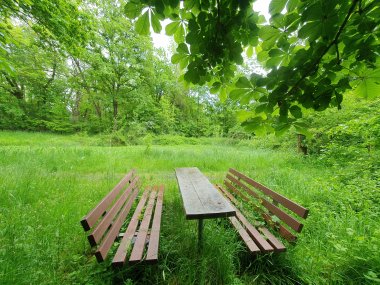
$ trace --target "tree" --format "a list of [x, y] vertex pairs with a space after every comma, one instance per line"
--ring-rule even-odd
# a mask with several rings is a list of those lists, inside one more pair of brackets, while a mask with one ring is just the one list
[[[176, 63], [184, 70], [183, 78], [189, 82], [202, 85], [208, 84], [213, 92], [219, 92], [222, 96], [228, 92], [231, 98], [240, 102], [242, 108], [246, 110], [244, 126], [249, 130], [259, 132], [273, 131], [281, 133], [294, 126], [299, 133], [305, 133], [305, 125], [302, 119], [303, 108], [321, 111], [330, 106], [340, 107], [345, 91], [356, 88], [358, 95], [373, 97], [380, 92], [379, 43], [380, 2], [375, 0], [314, 0], [310, 1], [290, 0], [271, 0], [269, 7], [271, 17], [268, 23], [252, 9], [252, 1], [248, 0], [233, 1], [225, 0], [192, 1], [132, 0], [125, 5], [125, 14], [132, 19], [136, 19], [135, 24], [136, 31], [142, 34], [148, 34], [151, 26], [156, 33], [161, 30], [160, 20], [167, 18], [173, 21], [166, 28], [166, 33], [173, 36], [178, 46], [171, 62]], [[252, 73], [249, 77], [243, 76], [233, 81], [237, 66], [243, 63], [243, 54], [244, 49], [250, 57], [254, 52], [265, 70], [265, 75]]]
[[[18, 44], [9, 44], [6, 59], [8, 64], [13, 67], [13, 72], [0, 71], [0, 92], [3, 99], [1, 103], [3, 111], [1, 113], [3, 121], [0, 127], [7, 128], [24, 128], [38, 130], [53, 129], [58, 130], [62, 130], [62, 126], [53, 125], [57, 115], [62, 119], [68, 119], [69, 113], [66, 108], [70, 99], [68, 95], [65, 91], [67, 70], [65, 58], [60, 51], [42, 41], [28, 26], [14, 26], [11, 31], [13, 38], [17, 39]], [[52, 125], [47, 126], [48, 122]]]
[[17, 40], [12, 37], [12, 19], [16, 19], [21, 22], [29, 26], [38, 34], [40, 38], [55, 46], [62, 45], [73, 51], [79, 46], [85, 43], [90, 26], [87, 15], [81, 12], [76, 1], [70, 0], [57, 0], [53, 1], [47, 0], [20, 0], [16, 1], [10, 0], [2, 0], [0, 3], [0, 71], [11, 73], [14, 69], [5, 58], [8, 52], [7, 45], [12, 44], [17, 44]]

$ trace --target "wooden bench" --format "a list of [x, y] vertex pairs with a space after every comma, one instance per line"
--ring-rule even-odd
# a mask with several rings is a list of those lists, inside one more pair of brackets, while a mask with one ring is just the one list
[[224, 182], [225, 188], [219, 185], [217, 187], [232, 203], [236, 210], [236, 217], [230, 217], [229, 219], [252, 254], [275, 252], [282, 252], [286, 250], [286, 246], [261, 223], [255, 221], [251, 224], [248, 220], [238, 208], [242, 208], [243, 205], [248, 206], [254, 210], [257, 215], [262, 217], [266, 225], [278, 233], [289, 242], [295, 242], [297, 238], [296, 234], [301, 232], [303, 225], [295, 216], [306, 219], [309, 211], [305, 208], [255, 181], [237, 170], [229, 169]]
[[[140, 183], [139, 178], [133, 169], [107, 194], [97, 206], [93, 209], [80, 221], [85, 231], [92, 231], [87, 237], [91, 247], [96, 247], [95, 255], [98, 262], [104, 261], [108, 254], [115, 240], [122, 237], [121, 241], [112, 262], [113, 266], [123, 266], [126, 262], [128, 254], [129, 256], [129, 263], [136, 263], [144, 260], [149, 263], [155, 263], [158, 259], [158, 251], [164, 187], [160, 186], [147, 187], [140, 198], [136, 199], [139, 193]], [[133, 213], [129, 219], [129, 214], [136, 201], [137, 205]], [[124, 233], [119, 233], [123, 226], [127, 228]]]

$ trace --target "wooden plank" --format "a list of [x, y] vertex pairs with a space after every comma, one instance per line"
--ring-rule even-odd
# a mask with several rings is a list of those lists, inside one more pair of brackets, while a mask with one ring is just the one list
[[250, 252], [253, 253], [259, 253], [260, 251], [260, 249], [251, 238], [247, 232], [244, 228], [235, 217], [229, 217], [229, 219], [232, 224], [238, 232], [241, 238], [247, 246]]
[[273, 247], [264, 239], [256, 228], [250, 224], [248, 220], [241, 214], [241, 212], [237, 213], [237, 217], [246, 229], [250, 236], [256, 243], [263, 252], [269, 252], [273, 251]]
[[286, 228], [282, 225], [277, 222], [273, 221], [272, 217], [268, 214], [263, 212], [261, 214], [262, 216], [269, 226], [275, 230], [279, 230], [278, 231], [282, 237], [291, 242], [295, 241], [298, 238]]
[[91, 228], [103, 214], [111, 204], [121, 191], [127, 182], [131, 182], [130, 181], [135, 172], [135, 170], [131, 170], [130, 172], [126, 174], [122, 180], [108, 193], [96, 207], [92, 210], [81, 220], [81, 224], [85, 231], [87, 231], [91, 229]]
[[117, 237], [122, 226], [128, 214], [137, 195], [139, 190], [138, 188], [135, 188], [130, 200], [127, 202], [120, 212], [119, 216], [117, 218], [112, 225], [112, 226], [105, 236], [95, 254], [96, 258], [97, 258], [98, 262], [102, 262], [106, 257], [114, 241]]
[[[282, 225], [278, 223], [273, 221], [272, 217], [267, 213], [264, 212], [260, 207], [256, 206], [254, 206], [256, 211], [258, 211], [267, 223], [267, 224], [273, 228], [278, 230], [281, 236], [282, 236], [290, 242], [293, 242], [298, 238], [293, 234], [287, 229]], [[219, 190], [220, 188], [224, 193], [226, 196], [227, 194], [233, 197], [232, 195], [228, 193], [229, 192], [225, 190], [219, 186]], [[234, 203], [234, 201], [230, 199], [233, 203], [234, 204], [237, 206], [237, 201], [236, 198]]]
[[230, 168], [229, 171], [232, 174], [244, 180], [245, 182], [258, 189], [266, 195], [270, 196], [270, 197], [278, 202], [288, 209], [292, 211], [302, 218], [306, 218], [308, 214], [309, 210], [292, 201], [285, 197], [277, 193], [263, 185], [257, 182], [245, 175], [234, 169]]
[[[249, 235], [255, 242], [259, 247], [261, 251], [266, 252], [270, 252], [274, 250], [272, 246], [266, 241], [256, 229], [243, 215], [237, 208], [235, 208], [236, 212], [236, 216], [241, 223], [242, 223]], [[219, 185], [219, 189], [225, 194], [228, 195], [229, 193], [221, 187]], [[233, 200], [230, 201], [233, 202]]]
[[281, 241], [278, 240], [267, 228], [261, 227], [259, 229], [267, 238], [269, 243], [274, 247], [276, 252], [283, 252], [287, 249], [286, 248]]
[[132, 250], [131, 255], [129, 261], [131, 263], [140, 262], [142, 259], [144, 251], [147, 236], [152, 216], [153, 209], [157, 192], [158, 191], [151, 191], [149, 199], [144, 215], [143, 219], [139, 228], [138, 232], [133, 249]]
[[137, 228], [139, 220], [139, 217], [144, 207], [147, 200], [148, 195], [150, 188], [147, 188], [144, 192], [141, 198], [131, 219], [125, 232], [115, 255], [112, 262], [113, 266], [118, 267], [123, 266], [126, 260], [126, 256], [131, 244]]
[[220, 185], [214, 185], [231, 201], [235, 206], [236, 204], [237, 206], [238, 202], [234, 196], [227, 191], [223, 189]]
[[107, 229], [111, 226], [112, 222], [119, 211], [129, 197], [137, 182], [139, 178], [137, 175], [132, 182], [128, 187], [126, 190], [119, 198], [112, 207], [103, 218], [100, 223], [96, 226], [95, 230], [88, 236], [88, 239], [91, 245], [91, 246], [95, 246], [100, 241]]
[[235, 211], [223, 196], [216, 189], [204, 175], [200, 172], [198, 168], [193, 167], [191, 168], [177, 168], [175, 171], [184, 206], [187, 219], [198, 219], [222, 217], [232, 216], [235, 215]]
[[146, 260], [148, 262], [156, 262], [158, 259], [159, 238], [161, 221], [162, 211], [163, 201], [164, 187], [162, 184], [159, 188], [159, 190], [156, 205], [154, 215], [154, 217], [151, 229], [150, 240], [148, 246]]
[[226, 180], [224, 182], [227, 187], [233, 192], [243, 199], [244, 201], [248, 202], [249, 200], [249, 198], [248, 198], [235, 187], [230, 183]]
[[294, 218], [283, 211], [266, 200], [264, 199], [262, 199], [262, 205], [266, 207], [270, 212], [278, 217], [278, 218], [284, 222], [290, 227], [297, 232], [301, 232], [302, 228], [303, 228], [303, 224], [302, 224]]
[[[297, 220], [285, 212], [283, 210], [272, 204], [267, 200], [265, 198], [261, 197], [256, 193], [252, 191], [249, 187], [242, 183], [241, 182], [230, 175], [227, 175], [227, 177], [230, 181], [246, 190], [250, 195], [259, 200], [260, 203], [273, 214], [275, 215], [289, 226], [294, 230], [298, 232], [301, 232], [303, 225]], [[225, 183], [232, 191], [238, 194], [246, 201], [248, 201], [248, 197], [247, 199], [243, 194], [240, 194], [240, 192], [237, 188], [233, 187], [226, 179]]]
[[[240, 181], [232, 176], [233, 175], [227, 174], [226, 178], [236, 185], [242, 188], [251, 196], [259, 200], [260, 202], [261, 198], [256, 192], [255, 192], [251, 189], [245, 184]], [[225, 180], [225, 184], [227, 181], [228, 180]]]

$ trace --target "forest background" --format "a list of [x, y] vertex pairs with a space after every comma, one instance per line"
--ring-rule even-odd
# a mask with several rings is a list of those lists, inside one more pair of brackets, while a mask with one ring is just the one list
[[[282, 104], [274, 95], [278, 107], [272, 106], [265, 86], [272, 86], [277, 93], [285, 93], [275, 85], [292, 79], [286, 69], [275, 83], [271, 82], [260, 85], [259, 81], [278, 65], [287, 65], [293, 62], [286, 55], [305, 55], [296, 48], [287, 54], [283, 52], [286, 46], [290, 49], [299, 42], [281, 43], [282, 38], [270, 28], [261, 28], [269, 33], [254, 36], [258, 46], [236, 51], [235, 61], [245, 60], [234, 69], [231, 78], [215, 81], [199, 85], [204, 79], [199, 65], [187, 66], [192, 55], [181, 43], [185, 33], [178, 22], [167, 26], [166, 33], [173, 36], [176, 42], [169, 47], [170, 51], [154, 48], [151, 38], [146, 33], [155, 20], [146, 13], [131, 21], [125, 14], [131, 14], [132, 8], [124, 10], [125, 1], [82, 0], [80, 7], [74, 1], [26, 0], [20, 1], [4, 0], [0, 5], [0, 108], [0, 145], [4, 146], [4, 165], [11, 163], [14, 152], [6, 147], [11, 145], [38, 144], [33, 135], [11, 131], [46, 132], [82, 139], [93, 146], [144, 145], [137, 153], [148, 154], [153, 145], [222, 145], [244, 150], [248, 154], [268, 149], [270, 153], [300, 153], [296, 159], [283, 156], [291, 162], [284, 169], [293, 163], [305, 169], [312, 167], [324, 170], [324, 176], [308, 182], [315, 186], [316, 201], [304, 197], [313, 212], [322, 216], [315, 216], [306, 241], [313, 242], [313, 230], [321, 234], [318, 238], [325, 242], [335, 241], [324, 254], [329, 256], [325, 262], [316, 262], [324, 274], [321, 283], [334, 280], [343, 284], [355, 279], [359, 283], [380, 282], [379, 256], [375, 254], [380, 248], [379, 210], [380, 198], [380, 121], [379, 110], [380, 106], [379, 31], [380, 7], [376, 1], [343, 1], [348, 8], [353, 3], [358, 5], [358, 15], [363, 7], [367, 7], [365, 20], [352, 24], [359, 29], [348, 29], [347, 35], [354, 34], [355, 40], [332, 48], [334, 52], [326, 53], [323, 69], [307, 76], [318, 94], [309, 102], [299, 102], [298, 106]], [[316, 14], [309, 11], [304, 17], [311, 17], [310, 26], [305, 19], [307, 29], [298, 30], [301, 44], [316, 41]], [[280, 25], [278, 5], [302, 7], [301, 1], [273, 1], [271, 26]], [[301, 278], [302, 282], [311, 283], [312, 277], [318, 276], [318, 270], [312, 273], [305, 267]], [[344, 57], [346, 51], [349, 55], [344, 61], [351, 63], [347, 72], [345, 65], [337, 67], [331, 63]], [[300, 245], [301, 249], [318, 259], [322, 252], [312, 253], [312, 248]], [[335, 228], [331, 221], [345, 217], [342, 226]], [[302, 258], [292, 260], [298, 269], [303, 267]], [[352, 46], [357, 54], [355, 58], [345, 46]], [[64, 263], [60, 273], [64, 276], [68, 267]], [[179, 272], [173, 279], [184, 277], [184, 272]], [[303, 66], [304, 58], [298, 58], [297, 64]], [[334, 264], [341, 264], [339, 270], [333, 271]], [[4, 235], [5, 239], [13, 239], [14, 235]], [[188, 75], [181, 74], [186, 66]], [[227, 88], [224, 80], [232, 82]], [[339, 1], [311, 1], [331, 3]], [[180, 156], [173, 154], [173, 162]], [[10, 194], [9, 205], [14, 203]], [[305, 44], [310, 52], [312, 45]], [[304, 87], [306, 91], [311, 90], [309, 85]], [[318, 222], [323, 222], [318, 232]], [[150, 19], [142, 25], [143, 19]], [[21, 196], [25, 194], [20, 187]]]

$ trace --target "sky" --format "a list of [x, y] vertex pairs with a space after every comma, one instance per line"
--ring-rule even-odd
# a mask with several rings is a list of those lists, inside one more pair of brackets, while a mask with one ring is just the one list
[[[166, 36], [165, 33], [165, 27], [169, 22], [170, 24], [170, 20], [166, 20], [162, 22], [161, 23], [163, 28], [160, 34], [155, 33], [151, 31], [152, 40], [153, 38], [153, 43], [156, 48], [164, 48], [165, 50], [169, 50], [169, 48], [171, 41], [173, 41], [172, 37]], [[267, 20], [269, 20], [270, 16], [269, 17], [268, 6], [270, 1], [266, 0], [258, 0], [254, 3], [253, 8], [254, 10], [259, 12], [264, 15]]]

